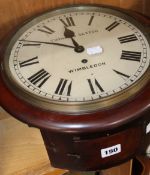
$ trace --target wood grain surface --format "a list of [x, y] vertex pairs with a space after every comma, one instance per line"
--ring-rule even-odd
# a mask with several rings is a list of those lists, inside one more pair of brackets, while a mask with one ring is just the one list
[[30, 175], [35, 173], [35, 171], [37, 175], [44, 173], [49, 172], [53, 170], [52, 167], [50, 170], [50, 164], [48, 160], [47, 153], [46, 153], [42, 139], [38, 129], [31, 129], [26, 125], [13, 118], [8, 114], [1, 110], [0, 115], [0, 174], [3, 175], [11, 174], [14, 175], [18, 174], [22, 175], [24, 174], [28, 174]]

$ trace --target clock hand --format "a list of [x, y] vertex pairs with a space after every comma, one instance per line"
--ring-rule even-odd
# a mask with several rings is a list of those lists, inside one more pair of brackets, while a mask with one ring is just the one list
[[72, 46], [64, 44], [52, 42], [36, 41], [28, 40], [18, 40], [21, 41], [30, 42], [35, 43], [48, 44], [52, 45], [56, 45], [70, 48], [74, 48], [75, 50], [75, 46]]
[[73, 37], [75, 37], [75, 33], [71, 30], [66, 27], [65, 28], [64, 34], [65, 38], [70, 38], [71, 39], [73, 44], [74, 44], [75, 48], [74, 47], [75, 52], [78, 52], [79, 53], [84, 51], [84, 47], [78, 44]]
[[64, 36], [67, 38], [71, 38], [75, 37], [75, 35], [74, 31], [71, 30], [66, 27], [65, 26]]

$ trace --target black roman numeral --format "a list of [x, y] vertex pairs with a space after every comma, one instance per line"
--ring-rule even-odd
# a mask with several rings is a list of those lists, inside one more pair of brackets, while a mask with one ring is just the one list
[[94, 94], [98, 93], [99, 89], [101, 92], [104, 92], [103, 88], [101, 86], [97, 80], [96, 79], [92, 80], [91, 79], [87, 79], [88, 83], [90, 87], [90, 89], [93, 95]]
[[113, 71], [123, 78], [125, 80], [130, 77], [130, 76], [124, 73], [120, 72], [116, 70], [113, 70]]
[[137, 52], [127, 51], [123, 50], [122, 52], [121, 59], [133, 61], [137, 61], [140, 62], [141, 56], [141, 52]]
[[135, 34], [131, 34], [133, 35], [129, 35], [121, 37], [118, 38], [121, 44], [134, 41], [138, 40]]
[[119, 25], [121, 23], [119, 23], [115, 21], [116, 22], [114, 22], [104, 29], [107, 29], [105, 30], [110, 31]]
[[23, 67], [35, 64], [39, 63], [38, 58], [37, 56], [35, 57], [21, 62], [19, 62], [20, 67]]
[[63, 95], [61, 94], [65, 93], [65, 95], [70, 96], [71, 92], [72, 85], [72, 81], [70, 81], [66, 79], [60, 79], [60, 80], [57, 87], [55, 91], [55, 94]]
[[66, 26], [64, 27], [74, 26], [75, 26], [75, 25], [74, 21], [72, 17], [66, 17], [64, 21], [64, 19], [60, 19], [60, 21]]
[[91, 25], [94, 18], [94, 16], [91, 16], [89, 21], [88, 25]]
[[34, 74], [30, 77], [28, 79], [30, 82], [40, 88], [42, 87], [45, 82], [49, 79], [50, 75], [48, 72], [43, 69], [41, 69], [41, 70]]
[[55, 31], [46, 26], [45, 27], [44, 25], [42, 29], [38, 29], [38, 31], [43, 32], [47, 34], [53, 34]]

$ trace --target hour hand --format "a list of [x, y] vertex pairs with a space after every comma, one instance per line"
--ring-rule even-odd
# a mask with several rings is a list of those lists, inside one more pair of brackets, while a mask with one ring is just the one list
[[75, 52], [78, 52], [79, 53], [84, 51], [84, 47], [78, 44], [73, 37], [75, 37], [75, 33], [71, 30], [66, 27], [65, 28], [64, 34], [65, 38], [70, 38], [71, 39], [73, 44], [74, 44], [75, 48], [74, 47]]
[[71, 30], [66, 27], [65, 28], [64, 34], [65, 38], [73, 38], [75, 35], [75, 33]]

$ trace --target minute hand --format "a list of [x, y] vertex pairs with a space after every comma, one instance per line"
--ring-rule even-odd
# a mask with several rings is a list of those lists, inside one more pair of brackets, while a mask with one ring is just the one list
[[72, 46], [64, 44], [52, 42], [36, 41], [28, 40], [18, 40], [21, 41], [25, 42], [38, 43], [52, 45], [56, 45], [70, 48], [75, 48], [75, 46]]

